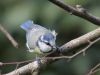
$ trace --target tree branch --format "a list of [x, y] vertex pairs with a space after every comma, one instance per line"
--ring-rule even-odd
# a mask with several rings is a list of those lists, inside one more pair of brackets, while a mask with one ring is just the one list
[[38, 61], [34, 61], [34, 62], [28, 64], [22, 67], [11, 72], [6, 74], [2, 74], [5, 75], [23, 75], [29, 73], [35, 72], [39, 67], [39, 65]]
[[[59, 59], [64, 58], [71, 59], [82, 53], [83, 53], [84, 56], [87, 49], [88, 51], [88, 47], [89, 48], [95, 43], [99, 41], [100, 41], [100, 37], [95, 40], [89, 43], [89, 45], [88, 45], [84, 48], [74, 54], [70, 56], [64, 56], [52, 57], [47, 57], [47, 59]], [[99, 65], [100, 67], [100, 64]]]
[[87, 20], [92, 23], [100, 26], [100, 18], [95, 16], [94, 16], [85, 10], [85, 12], [82, 10], [79, 9], [85, 9], [81, 7], [81, 8], [76, 7], [76, 8], [71, 6], [64, 3], [60, 0], [48, 0], [51, 2], [63, 9], [72, 14], [82, 18], [86, 20]]
[[[71, 49], [75, 48], [83, 44], [90, 43], [92, 44], [90, 44], [86, 47], [80, 51], [70, 57], [71, 58], [72, 58], [85, 51], [93, 44], [99, 40], [100, 40], [100, 34], [100, 28], [97, 29], [86, 34], [78, 38], [72, 40], [65, 44], [60, 47], [61, 52], [67, 52]], [[77, 8], [76, 6], [76, 8], [66, 4], [66, 5], [58, 0], [48, 0], [55, 4], [67, 11], [75, 15], [85, 19], [91, 22], [92, 23], [97, 24], [95, 25], [100, 25], [100, 19], [99, 18], [92, 15], [86, 11], [84, 10], [80, 10], [80, 8]], [[35, 61], [33, 62], [28, 64], [22, 67], [11, 72], [7, 74], [3, 74], [6, 75], [19, 75], [29, 73], [34, 72], [34, 73], [38, 71], [36, 70], [40, 67], [37, 61]], [[48, 61], [44, 62], [41, 63], [43, 64], [47, 64]], [[96, 41], [94, 41], [93, 43], [93, 39], [94, 40]], [[97, 39], [97, 40], [95, 40], [95, 39]], [[99, 38], [99, 39], [98, 39], [97, 38]], [[41, 60], [42, 62], [42, 59]]]
[[[93, 31], [90, 32], [78, 38], [75, 39], [71, 41], [69, 41], [68, 43], [60, 47], [60, 48], [62, 48], [64, 52], [64, 48], [66, 52], [66, 49], [70, 48], [69, 49], [75, 48], [75, 47], [80, 46], [81, 44], [86, 43], [92, 39], [96, 39], [95, 40], [90, 42], [90, 44], [87, 46], [86, 47], [75, 54], [71, 56], [63, 56], [59, 58], [59, 57], [56, 58], [55, 56], [54, 58], [50, 58], [50, 59], [52, 59], [51, 61], [53, 62], [55, 59], [60, 59], [60, 58], [68, 58], [69, 59], [69, 58], [74, 58], [75, 56], [79, 55], [80, 53], [85, 52], [89, 47], [95, 43], [100, 40], [100, 28], [97, 29]], [[18, 74], [20, 75], [24, 73], [29, 73], [30, 72], [31, 73], [33, 69], [33, 72], [38, 72], [34, 70], [37, 70], [37, 68], [41, 67], [40, 66], [38, 67], [38, 66], [36, 66], [36, 61], [33, 62], [9, 73], [4, 75], [18, 75]], [[45, 62], [42, 62], [42, 64], [46, 64], [49, 63], [49, 61], [47, 61], [49, 58], [47, 57], [47, 59], [45, 59]], [[41, 61], [44, 61], [44, 60], [41, 59]], [[85, 41], [83, 42], [83, 41]], [[98, 38], [97, 37], [98, 37]], [[78, 44], [77, 43], [78, 43]], [[76, 44], [77, 44], [77, 45]], [[56, 52], [55, 52], [56, 53]], [[31, 66], [31, 67], [30, 66]], [[35, 66], [35, 67], [34, 66]]]
[[18, 48], [18, 44], [16, 40], [10, 35], [4, 27], [0, 24], [0, 31], [4, 33], [4, 34], [10, 41], [14, 47]]
[[90, 42], [93, 40], [98, 38], [99, 36], [100, 38], [100, 28], [99, 28], [95, 29], [95, 30], [88, 33], [78, 38], [72, 40], [65, 44], [60, 47], [61, 52], [68, 52], [69, 50], [77, 47]]

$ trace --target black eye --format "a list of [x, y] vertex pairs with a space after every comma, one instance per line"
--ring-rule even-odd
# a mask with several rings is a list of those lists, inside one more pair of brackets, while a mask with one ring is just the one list
[[50, 43], [46, 42], [44, 42], [48, 45], [50, 45]]

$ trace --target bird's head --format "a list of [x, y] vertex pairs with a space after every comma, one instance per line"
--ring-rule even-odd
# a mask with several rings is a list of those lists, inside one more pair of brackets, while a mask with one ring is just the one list
[[46, 33], [43, 35], [41, 35], [38, 41], [38, 45], [41, 51], [47, 53], [48, 52], [52, 52], [50, 51], [56, 50], [56, 42], [55, 44], [56, 39], [56, 35], [57, 35], [55, 31], [51, 31], [53, 32]]

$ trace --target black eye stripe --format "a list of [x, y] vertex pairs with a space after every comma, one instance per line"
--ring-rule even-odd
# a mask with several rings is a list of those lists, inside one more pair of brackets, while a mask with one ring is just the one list
[[50, 46], [51, 46], [50, 43], [46, 42], [45, 43]]
[[44, 42], [46, 41], [41, 40], [41, 36], [38, 41], [43, 42], [47, 45], [51, 46], [49, 42]]
[[51, 44], [42, 40], [41, 39], [40, 37], [38, 41], [43, 42], [48, 45], [49, 45]]

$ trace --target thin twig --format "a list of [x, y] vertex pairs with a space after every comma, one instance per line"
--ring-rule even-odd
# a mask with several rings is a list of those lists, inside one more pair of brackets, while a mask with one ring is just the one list
[[18, 48], [18, 44], [16, 40], [10, 35], [4, 27], [0, 24], [0, 31], [4, 33], [4, 34], [10, 41], [14, 47]]
[[98, 64], [90, 70], [90, 72], [86, 75], [92, 75], [97, 72], [100, 71], [100, 67], [99, 69], [100, 66], [100, 63]]
[[26, 61], [14, 62], [10, 62], [6, 63], [0, 62], [2, 64], [0, 66], [9, 65], [20, 64], [32, 62], [34, 60], [26, 60]]
[[[72, 14], [82, 18], [86, 20], [87, 20], [92, 23], [100, 26], [100, 18], [95, 16], [94, 16], [88, 12], [86, 12], [78, 10], [79, 8], [78, 9], [69, 5], [64, 3], [60, 0], [48, 0], [51, 2], [63, 9]], [[85, 8], [80, 8], [83, 9]]]
[[17, 63], [16, 66], [15, 70], [17, 70], [20, 64], [21, 63]]

